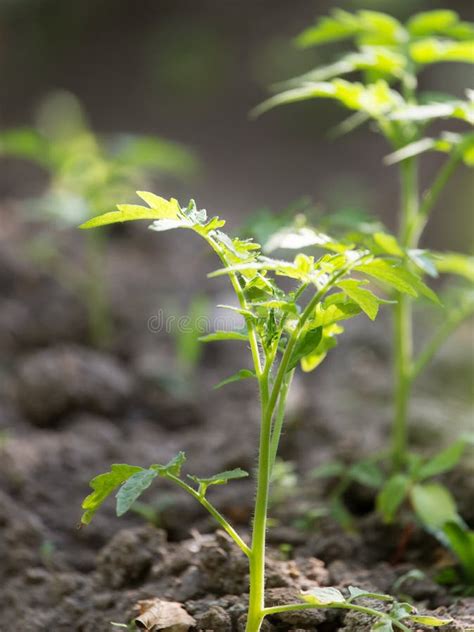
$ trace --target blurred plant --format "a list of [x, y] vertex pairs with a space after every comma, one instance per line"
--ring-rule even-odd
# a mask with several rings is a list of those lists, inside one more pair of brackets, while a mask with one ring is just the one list
[[203, 351], [202, 338], [206, 330], [206, 325], [209, 320], [209, 301], [204, 295], [197, 295], [192, 298], [187, 310], [187, 322], [190, 324], [183, 327], [176, 327], [173, 333], [176, 345], [176, 352], [178, 363], [182, 376], [185, 381], [189, 381], [193, 379], [194, 373]]
[[[90, 129], [79, 101], [69, 92], [57, 92], [47, 97], [39, 106], [34, 128], [15, 128], [0, 133], [0, 154], [31, 160], [47, 171], [50, 177], [48, 187], [42, 196], [27, 203], [27, 207], [34, 217], [47, 220], [60, 229], [70, 228], [111, 206], [118, 196], [126, 195], [138, 185], [144, 185], [152, 173], [187, 177], [196, 171], [196, 160], [189, 150], [178, 144], [152, 137], [127, 134], [115, 134], [108, 137], [99, 137]], [[104, 235], [91, 234], [87, 236], [85, 245], [86, 273], [79, 283], [88, 312], [90, 335], [95, 344], [103, 344], [111, 335], [111, 322], [103, 274]], [[60, 266], [54, 258], [58, 251], [53, 241], [43, 237], [31, 243], [30, 252], [40, 256], [43, 263], [50, 258], [62, 275], [67, 273], [68, 263], [62, 260]]]
[[278, 458], [275, 461], [272, 472], [271, 481], [271, 491], [269, 501], [269, 506], [274, 507], [282, 504], [297, 491], [298, 485], [298, 477], [296, 471], [295, 465], [292, 461], [288, 461]]
[[[250, 240], [232, 239], [221, 231], [225, 223], [217, 217], [209, 219], [205, 210], [198, 209], [192, 200], [186, 208], [173, 199], [169, 201], [147, 192], [137, 193], [149, 206], [119, 205], [118, 210], [87, 221], [82, 228], [93, 228], [126, 221], [145, 219], [153, 221], [151, 228], [158, 231], [180, 228], [191, 230], [203, 238], [222, 263], [221, 269], [211, 273], [209, 277], [228, 276], [239, 305], [228, 307], [245, 317], [245, 331], [218, 331], [205, 337], [205, 341], [233, 340], [246, 343], [250, 348], [253, 368], [245, 368], [224, 381], [220, 385], [251, 378], [257, 381], [261, 404], [261, 417], [257, 485], [251, 544], [247, 544], [227, 520], [208, 500], [207, 493], [213, 485], [221, 485], [249, 475], [239, 468], [207, 477], [189, 476], [191, 485], [181, 475], [186, 456], [181, 452], [166, 465], [154, 464], [146, 468], [124, 464], [111, 465], [111, 470], [96, 477], [90, 483], [93, 491], [83, 502], [82, 524], [88, 524], [107, 497], [117, 489], [117, 514], [121, 516], [130, 509], [143, 492], [159, 477], [172, 481], [196, 499], [216, 520], [248, 558], [250, 577], [249, 609], [246, 632], [258, 632], [266, 615], [307, 607], [301, 603], [271, 608], [265, 607], [265, 553], [270, 484], [282, 431], [287, 397], [294, 372], [299, 364], [307, 371], [316, 368], [335, 344], [335, 337], [344, 331], [339, 323], [364, 311], [372, 320], [376, 317], [381, 299], [363, 286], [363, 279], [375, 275], [400, 292], [423, 293], [432, 300], [437, 300], [435, 295], [421, 280], [417, 274], [406, 269], [400, 261], [393, 262], [379, 257], [366, 248], [361, 250], [333, 240], [321, 233], [318, 239], [328, 252], [317, 260], [299, 252], [293, 261], [271, 259], [261, 254], [260, 245]], [[318, 607], [333, 606], [337, 600], [315, 602], [321, 596], [311, 594], [312, 604]], [[275, 281], [282, 276], [291, 283], [294, 289], [284, 291]], [[440, 625], [445, 622], [433, 618], [431, 625]], [[409, 610], [409, 617], [414, 620], [413, 610]], [[306, 291], [310, 296], [303, 300]]]
[[[434, 121], [452, 119], [473, 125], [474, 121], [474, 93], [468, 90], [466, 100], [443, 94], [425, 93], [417, 90], [417, 75], [427, 66], [441, 62], [459, 62], [474, 63], [474, 25], [460, 20], [455, 12], [448, 10], [436, 10], [413, 15], [404, 25], [390, 15], [372, 11], [359, 11], [354, 14], [335, 9], [330, 17], [324, 17], [297, 37], [297, 44], [303, 48], [348, 39], [354, 41], [356, 52], [346, 52], [332, 64], [318, 68], [286, 83], [283, 90], [258, 107], [254, 113], [259, 114], [276, 106], [314, 98], [329, 98], [356, 112], [341, 124], [338, 131], [347, 133], [368, 120], [373, 121], [376, 130], [386, 138], [394, 151], [385, 159], [386, 164], [400, 164], [401, 196], [398, 239], [380, 229], [360, 231], [357, 226], [347, 235], [348, 240], [370, 248], [386, 260], [403, 262], [410, 270], [433, 277], [442, 273], [453, 274], [470, 283], [474, 280], [474, 258], [457, 253], [431, 252], [418, 246], [432, 210], [449, 179], [460, 164], [474, 165], [474, 132], [454, 133], [446, 132], [436, 137], [426, 136], [427, 126]], [[394, 308], [393, 342], [395, 387], [391, 448], [392, 471], [399, 472], [408, 466], [410, 458], [408, 447], [408, 409], [412, 385], [454, 329], [474, 312], [474, 293], [462, 283], [453, 300], [446, 304], [443, 323], [416, 357], [413, 350], [412, 313], [413, 294], [398, 295]], [[449, 156], [426, 191], [422, 194], [418, 181], [419, 156], [428, 151], [439, 151]], [[349, 81], [340, 77], [355, 72], [362, 73], [363, 82]], [[309, 236], [307, 245], [317, 245]]]

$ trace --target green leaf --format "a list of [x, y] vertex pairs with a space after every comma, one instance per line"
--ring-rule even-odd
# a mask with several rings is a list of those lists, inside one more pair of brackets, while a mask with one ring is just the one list
[[420, 293], [427, 297], [432, 301], [439, 304], [439, 300], [431, 289], [426, 286], [421, 279], [406, 269], [400, 266], [393, 266], [382, 260], [378, 259], [357, 266], [353, 269], [362, 272], [393, 287], [398, 291], [415, 297]]
[[296, 40], [297, 45], [304, 48], [342, 40], [353, 36], [360, 30], [360, 23], [356, 16], [340, 9], [336, 9], [332, 12], [331, 17], [323, 17], [313, 26], [308, 28], [299, 35]]
[[448, 489], [442, 485], [435, 483], [415, 484], [410, 491], [410, 501], [417, 516], [425, 527], [436, 529], [441, 529], [446, 522], [458, 522], [458, 515], [455, 501]]
[[372, 461], [366, 460], [355, 463], [351, 466], [348, 473], [352, 479], [366, 486], [374, 488], [380, 488], [383, 484], [385, 479], [382, 470]]
[[431, 627], [440, 627], [448, 624], [452, 622], [452, 619], [443, 619], [430, 615], [410, 615], [409, 618], [412, 622]]
[[126, 513], [143, 492], [150, 486], [154, 479], [158, 476], [158, 472], [152, 469], [145, 469], [134, 474], [121, 486], [116, 496], [117, 501], [116, 508], [116, 512], [119, 517]]
[[442, 532], [449, 546], [460, 562], [467, 580], [474, 584], [474, 531], [470, 530], [457, 522], [448, 522], [442, 527]]
[[408, 144], [396, 151], [388, 155], [384, 159], [384, 163], [388, 165], [392, 165], [407, 159], [414, 157], [432, 149], [436, 148], [436, 140], [432, 138], [424, 138]]
[[358, 38], [359, 44], [380, 45], [394, 45], [405, 41], [407, 35], [404, 28], [400, 22], [392, 16], [381, 12], [375, 11], [362, 10], [357, 13], [361, 21], [361, 32]]
[[393, 235], [386, 233], [380, 232], [376, 232], [373, 236], [375, 243], [382, 249], [384, 253], [394, 256], [403, 258], [404, 254], [403, 250], [397, 240]]
[[459, 440], [447, 448], [436, 455], [425, 463], [418, 472], [418, 479], [422, 480], [449, 471], [458, 463], [462, 456], [466, 446], [465, 441]]
[[434, 38], [428, 38], [412, 43], [409, 48], [411, 57], [416, 62], [422, 64], [427, 64], [452, 61], [457, 62], [474, 63], [474, 41], [456, 41], [442, 40]]
[[40, 134], [36, 130], [28, 128], [17, 128], [0, 133], [0, 155], [8, 155], [30, 160], [34, 161], [49, 169], [52, 167], [50, 159], [50, 149], [48, 141]]
[[111, 493], [136, 473], [143, 471], [143, 468], [126, 464], [113, 464], [108, 472], [98, 475], [90, 481], [90, 486], [94, 491], [83, 500], [82, 507], [85, 511], [81, 518], [81, 523], [86, 525], [90, 523], [94, 514]]
[[218, 389], [225, 385], [242, 380], [257, 377], [254, 371], [247, 369], [242, 369], [236, 373], [220, 382], [215, 386], [214, 385], [214, 389]]
[[281, 89], [300, 86], [306, 83], [325, 81], [349, 73], [356, 71], [375, 71], [397, 77], [401, 76], [406, 65], [406, 60], [403, 56], [387, 47], [379, 46], [362, 46], [360, 52], [346, 54], [334, 63], [319, 67], [303, 75], [294, 78], [281, 84]]
[[433, 252], [433, 258], [434, 264], [439, 273], [454, 274], [465, 278], [469, 281], [474, 282], [474, 257], [457, 253], [446, 252], [448, 253]]
[[304, 225], [299, 227], [285, 227], [271, 235], [264, 247], [264, 252], [271, 252], [277, 249], [302, 249], [311, 246], [317, 246], [326, 247], [334, 242], [329, 236]]
[[288, 364], [288, 371], [289, 371], [295, 368], [300, 360], [305, 356], [310, 354], [316, 349], [321, 341], [322, 335], [322, 327], [317, 327], [305, 332], [300, 338], [294, 348]]
[[248, 335], [239, 332], [233, 331], [218, 331], [199, 337], [199, 342], [209, 342], [231, 340], [244, 341], [248, 341]]
[[331, 587], [315, 587], [300, 594], [301, 598], [308, 603], [316, 605], [321, 605], [328, 606], [332, 604], [346, 603], [346, 600], [343, 595], [338, 589]]
[[366, 314], [371, 320], [375, 319], [378, 313], [379, 305], [379, 300], [373, 293], [368, 290], [361, 287], [362, 282], [354, 279], [348, 279], [350, 280], [339, 281], [337, 284]]
[[[138, 205], [127, 204], [121, 205], [117, 205], [118, 211], [109, 212], [91, 219], [81, 225], [80, 228], [86, 229], [128, 221], [145, 219], [158, 220], [162, 219], [173, 220], [178, 219], [179, 209], [179, 203], [174, 199], [169, 200], [169, 201], [153, 196], [162, 202], [155, 202], [155, 207], [151, 208]], [[145, 192], [141, 192], [142, 198]]]
[[342, 79], [335, 79], [330, 82], [321, 82], [309, 83], [299, 87], [279, 93], [258, 106], [253, 111], [253, 115], [257, 116], [277, 106], [315, 98], [328, 98], [335, 99], [349, 109], [367, 112], [371, 117], [378, 118], [396, 108], [401, 108], [404, 102], [400, 94], [390, 88], [386, 81], [380, 80], [366, 86], [362, 83], [346, 81]]
[[474, 125], [474, 105], [472, 101], [467, 101], [453, 100], [449, 102], [445, 101], [423, 105], [405, 105], [396, 108], [388, 115], [391, 120], [422, 122], [440, 118], [449, 118], [460, 119]]
[[378, 495], [376, 503], [378, 512], [381, 514], [386, 523], [391, 523], [399, 507], [406, 497], [411, 483], [410, 479], [405, 475], [401, 474], [397, 474], [388, 479], [381, 491]]
[[382, 601], [392, 602], [395, 599], [391, 596], [383, 593], [376, 593], [350, 585], [348, 589], [351, 601], [358, 598], [370, 598]]
[[170, 474], [174, 476], [179, 477], [181, 472], [181, 468], [186, 461], [186, 456], [184, 452], [180, 451], [177, 455], [170, 460], [166, 465], [155, 464], [149, 467], [154, 470], [156, 471], [162, 476], [166, 476], [166, 474]]
[[445, 34], [453, 26], [458, 23], [459, 19], [458, 15], [455, 11], [441, 9], [423, 12], [414, 15], [408, 20], [407, 25], [408, 30], [411, 36], [419, 37], [440, 34]]
[[407, 253], [411, 261], [423, 272], [434, 278], [438, 278], [438, 271], [433, 260], [433, 256], [431, 252], [426, 250], [420, 249], [409, 249]]
[[237, 468], [232, 470], [221, 472], [213, 476], [206, 478], [200, 477], [193, 475], [188, 475], [188, 477], [199, 485], [199, 492], [201, 496], [206, 496], [207, 488], [212, 485], [220, 485], [227, 484], [229, 480], [234, 480], [248, 477], [249, 473], [239, 468]]

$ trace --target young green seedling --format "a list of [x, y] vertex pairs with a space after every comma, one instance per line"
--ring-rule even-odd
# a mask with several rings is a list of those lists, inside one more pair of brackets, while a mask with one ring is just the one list
[[[208, 336], [207, 340], [226, 340], [246, 343], [250, 349], [252, 366], [241, 370], [221, 384], [246, 379], [255, 379], [259, 391], [261, 411], [258, 465], [256, 473], [256, 494], [251, 541], [246, 541], [208, 499], [210, 487], [247, 476], [247, 472], [238, 468], [211, 476], [182, 476], [185, 455], [181, 452], [167, 464], [153, 464], [145, 468], [124, 464], [112, 465], [110, 472], [99, 475], [91, 481], [92, 492], [84, 501], [82, 523], [88, 524], [98, 509], [110, 494], [117, 490], [117, 514], [122, 516], [156, 479], [163, 478], [173, 482], [196, 499], [216, 520], [248, 558], [250, 575], [249, 604], [246, 632], [258, 632], [266, 615], [276, 614], [276, 610], [265, 606], [265, 551], [270, 482], [284, 421], [286, 399], [295, 369], [301, 364], [304, 370], [311, 370], [320, 364], [329, 350], [336, 344], [336, 337], [343, 331], [340, 322], [363, 312], [374, 320], [382, 300], [364, 286], [365, 279], [376, 276], [401, 293], [408, 292], [416, 296], [420, 292], [435, 298], [416, 273], [408, 270], [397, 261], [375, 255], [367, 249], [359, 249], [336, 242], [323, 233], [316, 236], [327, 252], [318, 259], [300, 253], [291, 261], [270, 258], [262, 255], [259, 245], [251, 240], [232, 239], [222, 231], [225, 222], [217, 217], [208, 218], [206, 211], [198, 209], [192, 200], [187, 207], [181, 207], [175, 199], [167, 200], [148, 192], [137, 193], [148, 205], [120, 205], [117, 211], [106, 213], [83, 224], [82, 228], [94, 228], [120, 222], [143, 219], [152, 221], [150, 229], [158, 231], [180, 228], [191, 230], [201, 237], [220, 259], [222, 268], [208, 276], [227, 276], [236, 295], [238, 306], [228, 306], [243, 316], [246, 326], [244, 331], [218, 331]], [[281, 276], [292, 283], [292, 289], [284, 290], [276, 283]], [[302, 604], [289, 604], [285, 610], [302, 608]]]
[[[338, 129], [345, 133], [370, 120], [375, 123], [375, 129], [385, 137], [393, 151], [384, 162], [399, 165], [401, 186], [398, 241], [386, 235], [379, 235], [378, 247], [390, 255], [402, 257], [410, 269], [433, 276], [443, 273], [455, 274], [472, 283], [474, 279], [473, 259], [456, 253], [433, 253], [419, 248], [419, 242], [434, 207], [447, 183], [460, 163], [474, 166], [474, 132], [443, 133], [438, 138], [425, 135], [427, 128], [433, 121], [451, 119], [474, 125], [474, 92], [468, 90], [466, 100], [443, 94], [424, 93], [417, 90], [417, 75], [428, 66], [442, 62], [474, 63], [474, 25], [460, 20], [457, 14], [450, 10], [435, 10], [414, 15], [404, 24], [388, 14], [372, 11], [360, 11], [354, 14], [336, 8], [330, 17], [324, 17], [297, 37], [297, 44], [304, 48], [349, 39], [355, 43], [355, 52], [345, 53], [333, 63], [315, 69], [286, 83], [284, 89], [256, 109], [256, 115], [276, 106], [314, 98], [333, 99], [354, 112]], [[453, 330], [474, 311], [473, 293], [463, 289], [452, 311], [447, 310], [443, 323], [419, 354], [414, 356], [412, 326], [412, 297], [408, 294], [400, 295], [394, 307], [393, 341], [395, 386], [394, 409], [391, 443], [391, 460], [395, 471], [401, 470], [408, 462], [408, 409], [411, 389], [414, 382]], [[429, 187], [422, 193], [418, 180], [419, 156], [428, 150], [446, 153], [448, 157]], [[361, 73], [363, 82], [350, 81], [341, 77], [356, 72]]]
[[[150, 173], [186, 177], [195, 172], [196, 160], [189, 150], [175, 143], [152, 137], [126, 134], [114, 134], [107, 137], [99, 137], [90, 129], [80, 103], [73, 95], [65, 92], [58, 92], [48, 96], [39, 107], [34, 128], [15, 128], [0, 133], [0, 155], [8, 155], [33, 161], [49, 173], [50, 180], [44, 195], [26, 202], [26, 206], [37, 219], [46, 219], [59, 229], [71, 228], [93, 216], [139, 186], [146, 186]], [[89, 233], [84, 247], [86, 274], [77, 278], [77, 269], [73, 273], [65, 257], [55, 266], [65, 283], [74, 285], [81, 291], [88, 313], [90, 335], [95, 344], [104, 344], [110, 336], [111, 318], [103, 275], [103, 235]], [[57, 255], [56, 243], [45, 244], [43, 239], [40, 252], [52, 256]]]

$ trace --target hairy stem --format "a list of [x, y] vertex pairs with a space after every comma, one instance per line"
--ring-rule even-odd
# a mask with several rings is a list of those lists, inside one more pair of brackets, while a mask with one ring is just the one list
[[266, 532], [270, 476], [270, 444], [271, 426], [273, 411], [269, 404], [268, 371], [266, 371], [259, 381], [261, 400], [261, 420], [257, 480], [257, 489], [253, 522], [252, 541], [250, 560], [250, 574], [249, 607], [246, 628], [246, 632], [259, 632], [263, 620], [265, 580], [265, 562]]

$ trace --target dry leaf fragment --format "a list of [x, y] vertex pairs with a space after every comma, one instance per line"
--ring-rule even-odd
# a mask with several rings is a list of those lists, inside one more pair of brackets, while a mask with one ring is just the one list
[[195, 625], [195, 620], [186, 611], [180, 603], [165, 601], [155, 598], [146, 600], [139, 601], [136, 606], [140, 614], [135, 620], [137, 627], [148, 632], [156, 632], [160, 631], [167, 632], [188, 632], [189, 628]]

